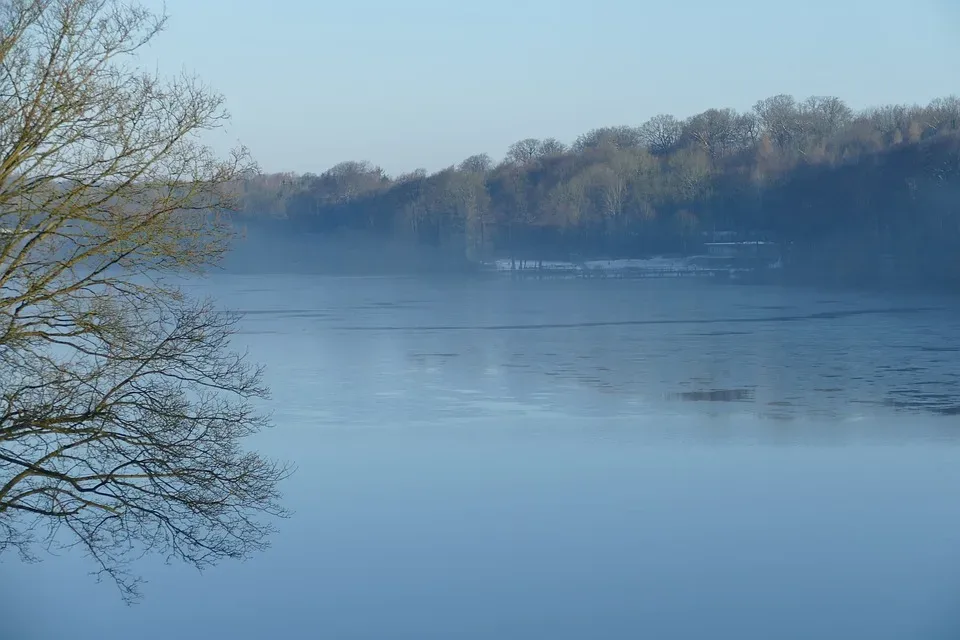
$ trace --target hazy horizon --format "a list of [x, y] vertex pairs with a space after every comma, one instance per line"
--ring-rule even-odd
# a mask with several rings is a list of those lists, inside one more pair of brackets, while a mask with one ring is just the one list
[[[721, 5], [698, 0], [672, 4], [632, 4], [622, 0], [603, 0], [586, 7], [566, 0], [488, 1], [482, 5], [454, 6], [434, 0], [413, 0], [402, 5], [379, 0], [361, 5], [317, 5], [301, 0], [292, 0], [270, 15], [249, 0], [210, 0], [202, 5], [179, 0], [166, 0], [169, 26], [140, 58], [164, 74], [192, 71], [225, 96], [233, 118], [226, 130], [212, 133], [207, 140], [221, 152], [241, 142], [249, 147], [265, 171], [320, 172], [344, 160], [369, 160], [393, 175], [421, 167], [433, 172], [478, 152], [501, 158], [509, 145], [520, 139], [554, 137], [566, 142], [595, 127], [640, 123], [661, 112], [686, 117], [712, 107], [750, 108], [757, 100], [780, 93], [839, 96], [855, 109], [890, 103], [923, 103], [956, 92], [956, 61], [960, 55], [960, 9], [943, 0], [922, 0], [907, 9], [891, 0], [834, 2], [816, 0], [800, 5], [775, 6], [755, 0], [741, 0]], [[149, 0], [148, 6], [160, 8], [160, 0]]]

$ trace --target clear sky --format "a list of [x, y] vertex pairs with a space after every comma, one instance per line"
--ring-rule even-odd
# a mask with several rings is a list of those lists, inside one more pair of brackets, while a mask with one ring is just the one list
[[960, 3], [956, 0], [681, 0], [491, 0], [468, 2], [453, 0], [165, 0], [171, 23], [145, 56], [165, 71], [193, 70], [227, 98], [233, 118], [229, 130], [210, 139], [216, 147], [226, 149], [239, 141], [249, 146], [265, 171], [320, 172], [341, 160], [371, 160], [393, 174], [420, 167], [433, 171], [482, 151], [500, 159], [510, 143], [525, 137], [557, 137], [566, 143], [595, 126], [638, 124], [660, 112], [684, 117], [711, 107], [748, 108], [758, 99], [779, 93], [840, 96], [855, 108], [893, 102], [924, 102], [960, 91]]

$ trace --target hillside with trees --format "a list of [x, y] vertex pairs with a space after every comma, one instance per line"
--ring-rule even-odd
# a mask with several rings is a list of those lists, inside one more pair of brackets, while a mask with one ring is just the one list
[[500, 163], [481, 153], [431, 175], [421, 169], [393, 177], [369, 162], [345, 161], [319, 175], [265, 174], [243, 183], [244, 217], [299, 233], [347, 233], [403, 241], [419, 247], [443, 247], [470, 261], [490, 258], [567, 259], [574, 257], [636, 257], [660, 254], [687, 254], [701, 250], [705, 232], [720, 230], [762, 233], [782, 243], [789, 273], [799, 278], [865, 282], [881, 278], [949, 284], [960, 281], [960, 190], [960, 97], [940, 98], [925, 106], [894, 105], [855, 112], [840, 98], [779, 95], [758, 101], [749, 112], [713, 108], [684, 119], [663, 113], [638, 126], [614, 126], [587, 131], [569, 145], [555, 139], [526, 139], [514, 143]]

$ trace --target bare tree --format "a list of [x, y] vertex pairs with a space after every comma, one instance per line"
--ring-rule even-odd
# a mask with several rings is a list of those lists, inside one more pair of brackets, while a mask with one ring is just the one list
[[318, 177], [313, 183], [313, 189], [323, 201], [334, 202], [344, 202], [349, 201], [363, 194], [376, 190], [390, 184], [383, 169], [366, 161], [345, 161], [333, 166]]
[[422, 168], [418, 168], [411, 172], [408, 172], [400, 175], [395, 179], [395, 183], [400, 184], [404, 184], [412, 182], [418, 182], [424, 180], [428, 176], [426, 169]]
[[960, 97], [952, 95], [944, 98], [938, 98], [932, 101], [924, 110], [924, 118], [927, 128], [937, 132], [949, 130], [955, 130], [960, 128]]
[[734, 128], [734, 146], [739, 150], [750, 149], [755, 147], [760, 140], [762, 131], [759, 120], [755, 113], [740, 113], [735, 117]]
[[606, 127], [593, 129], [577, 138], [573, 146], [574, 151], [581, 152], [591, 148], [610, 147], [614, 149], [627, 149], [641, 146], [644, 142], [641, 130], [636, 127], [622, 126]]
[[911, 121], [922, 118], [917, 107], [910, 107], [906, 105], [897, 104], [867, 109], [860, 114], [860, 118], [866, 118], [879, 133], [886, 137], [890, 137], [898, 130], [904, 130], [908, 128]]
[[675, 196], [682, 202], [691, 202], [705, 198], [710, 191], [713, 171], [709, 155], [702, 150], [693, 148], [694, 149], [683, 149], [671, 156], [668, 162], [667, 179]]
[[693, 144], [701, 148], [709, 155], [714, 158], [722, 157], [738, 150], [741, 139], [739, 127], [740, 117], [733, 109], [710, 109], [686, 120], [683, 125], [684, 135]]
[[811, 120], [811, 131], [818, 141], [822, 141], [834, 135], [850, 123], [853, 117], [853, 112], [842, 99], [831, 96], [810, 96], [800, 106], [801, 112]]
[[682, 124], [674, 116], [667, 114], [660, 114], [653, 117], [640, 127], [639, 134], [642, 141], [647, 146], [651, 153], [662, 155], [670, 152], [675, 149], [680, 140], [682, 133]]
[[543, 140], [542, 140], [537, 150], [537, 157], [543, 158], [548, 157], [562, 155], [568, 150], [565, 144], [555, 138], [548, 138]]
[[631, 196], [644, 196], [649, 189], [649, 178], [656, 163], [646, 150], [639, 148], [614, 150], [607, 162], [591, 166], [584, 174], [588, 181], [598, 210], [614, 227], [622, 225]]
[[474, 173], [485, 173], [491, 170], [493, 166], [493, 162], [490, 156], [485, 153], [481, 153], [470, 156], [461, 162], [458, 166], [459, 171]]
[[724, 157], [753, 147], [759, 138], [760, 126], [757, 116], [751, 113], [739, 113], [732, 109], [710, 109], [687, 119], [682, 124], [682, 141], [689, 145], [701, 148], [713, 158]]
[[454, 218], [457, 222], [457, 226], [463, 226], [466, 254], [471, 261], [477, 261], [485, 250], [488, 239], [488, 229], [491, 223], [489, 206], [490, 198], [485, 186], [484, 173], [451, 170], [439, 173], [438, 198], [443, 213]]
[[795, 99], [791, 96], [786, 94], [779, 94], [757, 102], [753, 108], [758, 118], [763, 130], [780, 149], [796, 148], [797, 142], [802, 138], [805, 123]]
[[0, 245], [0, 549], [35, 557], [38, 542], [82, 546], [101, 573], [114, 579], [125, 599], [137, 597], [139, 579], [129, 573], [129, 559], [151, 550], [204, 568], [224, 558], [240, 558], [265, 547], [274, 516], [283, 514], [276, 487], [289, 470], [241, 447], [242, 439], [270, 423], [254, 405], [267, 394], [260, 370], [229, 348], [237, 317], [220, 311], [211, 300], [190, 300], [172, 281], [172, 276], [201, 271], [221, 258], [233, 233], [225, 214], [236, 207], [237, 180], [254, 167], [242, 149], [223, 162], [198, 140], [198, 134], [224, 123], [223, 99], [189, 76], [168, 81], [136, 71], [131, 57], [162, 29], [166, 17], [120, 0], [0, 0], [0, 226], [5, 229]]
[[549, 201], [548, 214], [552, 216], [552, 221], [561, 229], [579, 226], [583, 221], [589, 203], [590, 173], [574, 175], [571, 179], [562, 182], [551, 192]]
[[514, 143], [509, 147], [506, 158], [507, 162], [518, 165], [524, 165], [533, 161], [539, 157], [542, 143], [539, 139], [533, 138], [527, 138]]

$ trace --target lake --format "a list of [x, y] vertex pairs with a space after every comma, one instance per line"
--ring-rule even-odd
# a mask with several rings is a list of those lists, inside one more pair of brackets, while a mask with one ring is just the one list
[[249, 444], [299, 467], [283, 489], [295, 516], [283, 522], [272, 549], [245, 563], [227, 563], [204, 573], [151, 559], [138, 565], [148, 580], [141, 605], [125, 607], [112, 584], [95, 584], [85, 559], [73, 553], [28, 566], [8, 559], [0, 566], [5, 638], [138, 639], [204, 638], [465, 639], [483, 638], [836, 639], [954, 638], [960, 630], [960, 306], [953, 298], [726, 285], [694, 280], [575, 280], [217, 275], [188, 286], [246, 314], [237, 343], [266, 365], [276, 426]]

